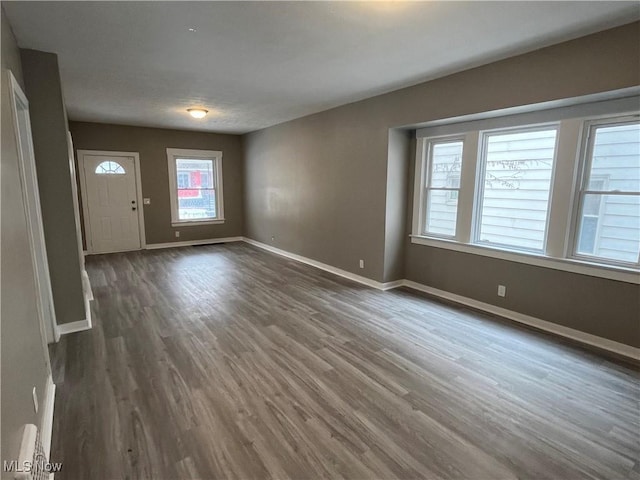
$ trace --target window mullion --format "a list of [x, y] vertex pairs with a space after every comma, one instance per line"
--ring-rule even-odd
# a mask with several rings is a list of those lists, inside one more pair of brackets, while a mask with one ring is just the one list
[[579, 173], [576, 164], [576, 149], [579, 148], [582, 125], [582, 119], [572, 119], [562, 121], [558, 130], [557, 152], [554, 175], [551, 192], [545, 254], [551, 257], [562, 258], [567, 255], [567, 250], [570, 249], [572, 216], [574, 205], [573, 201], [579, 197], [574, 193], [580, 190], [576, 182]]
[[457, 233], [456, 240], [463, 243], [470, 243], [471, 239], [473, 213], [477, 163], [479, 131], [470, 132], [465, 135], [462, 164], [461, 169], [461, 176], [458, 200], [457, 225]]

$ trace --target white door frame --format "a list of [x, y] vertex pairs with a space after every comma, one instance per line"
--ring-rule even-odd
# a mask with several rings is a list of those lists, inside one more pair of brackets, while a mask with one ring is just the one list
[[139, 227], [140, 249], [146, 249], [146, 239], [144, 219], [144, 209], [141, 182], [139, 152], [133, 152], [110, 151], [88, 150], [77, 150], [77, 154], [80, 177], [80, 185], [83, 215], [83, 222], [85, 230], [85, 238], [87, 254], [91, 254], [95, 253], [92, 244], [92, 240], [89, 213], [87, 189], [85, 173], [85, 156], [105, 156], [134, 158], [134, 164], [136, 189], [138, 221]]
[[[32, 136], [30, 120], [28, 99], [12, 73], [8, 70], [11, 109], [14, 123], [14, 130], [17, 150], [27, 226], [32, 256], [33, 268], [38, 300], [36, 305], [43, 339], [47, 343], [57, 342], [60, 336], [57, 326], [44, 233]], [[21, 131], [21, 124], [19, 116], [20, 110], [25, 113], [27, 120], [24, 126], [25, 131]], [[26, 155], [23, 150], [25, 146], [27, 150]], [[48, 310], [49, 319], [45, 314]]]
[[82, 244], [81, 222], [80, 213], [80, 207], [79, 203], [80, 197], [77, 185], [77, 179], [79, 176], [76, 167], [74, 155], [73, 142], [71, 132], [67, 131], [68, 153], [69, 163], [71, 178], [71, 182], [74, 208], [74, 212], [76, 220], [76, 233], [78, 244], [78, 248], [79, 260], [83, 277], [87, 275], [85, 267], [85, 262]]

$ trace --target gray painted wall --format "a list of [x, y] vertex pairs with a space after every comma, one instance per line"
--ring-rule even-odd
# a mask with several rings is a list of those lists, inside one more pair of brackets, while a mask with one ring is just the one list
[[[360, 102], [248, 134], [245, 138], [245, 233], [252, 239], [358, 274], [381, 281], [384, 273], [385, 216], [388, 128], [381, 121], [383, 116], [374, 103]], [[365, 259], [365, 269], [358, 269], [358, 259]]]
[[76, 226], [67, 139], [68, 127], [57, 60], [57, 55], [50, 53], [21, 49], [21, 56], [25, 80], [25, 92], [29, 100], [36, 165], [38, 178], [45, 238], [57, 324], [62, 324], [86, 319], [80, 260], [78, 252]]
[[[75, 150], [94, 150], [131, 151], [140, 153], [142, 193], [144, 197], [151, 198], [151, 205], [144, 206], [146, 244], [230, 237], [243, 235], [242, 146], [241, 137], [237, 135], [218, 134], [187, 131], [78, 122], [71, 121], [70, 126]], [[223, 152], [223, 184], [225, 216], [225, 223], [217, 225], [187, 226], [171, 227], [168, 167], [166, 148], [173, 148], [219, 150]], [[176, 230], [180, 230], [180, 237], [176, 238], [174, 234]]]
[[388, 282], [404, 278], [404, 249], [406, 238], [406, 196], [409, 180], [409, 163], [411, 155], [411, 132], [398, 129], [389, 129], [386, 198], [385, 231], [384, 260], [384, 272], [383, 281]]
[[[43, 411], [46, 381], [50, 372], [47, 353], [42, 338], [36, 307], [37, 297], [21, 183], [13, 117], [11, 112], [7, 70], [11, 70], [22, 85], [22, 72], [18, 48], [10, 26], [2, 8], [1, 31], [1, 143], [1, 280], [1, 367], [2, 388], [1, 393], [1, 460], [17, 459], [23, 425], [27, 423], [41, 425], [41, 416], [34, 413], [31, 390], [35, 385], [39, 396], [39, 413]], [[2, 472], [2, 479], [14, 478], [12, 474]]]
[[[403, 271], [398, 266], [397, 229], [405, 224], [404, 251], [406, 278], [631, 345], [640, 345], [639, 286], [410, 244], [408, 238], [412, 161], [405, 160], [405, 176], [396, 152], [406, 147], [410, 159], [414, 151], [388, 130], [434, 120], [626, 88], [640, 84], [640, 23], [636, 22], [592, 35], [309, 116], [249, 134], [245, 138], [245, 234], [251, 238], [380, 281], [399, 279]], [[494, 290], [498, 277], [513, 285], [506, 300], [498, 302]], [[393, 191], [406, 190], [403, 222], [394, 218], [399, 212]], [[544, 306], [535, 292], [552, 289], [553, 293]], [[357, 267], [361, 258], [367, 262], [364, 271]], [[393, 205], [386, 204], [386, 197], [395, 199]], [[561, 294], [569, 285], [572, 293]]]

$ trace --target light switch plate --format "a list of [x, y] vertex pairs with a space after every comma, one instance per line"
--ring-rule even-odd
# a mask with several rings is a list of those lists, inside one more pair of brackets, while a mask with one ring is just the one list
[[149, 198], [143, 198], [143, 204], [146, 205], [150, 205], [151, 203], [151, 199]]

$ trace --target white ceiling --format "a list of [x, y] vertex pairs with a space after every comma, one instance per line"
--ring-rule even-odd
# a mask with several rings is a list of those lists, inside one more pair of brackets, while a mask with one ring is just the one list
[[[640, 19], [638, 2], [431, 2], [2, 2], [21, 47], [58, 53], [69, 118], [75, 120], [238, 133], [247, 132], [485, 63]], [[186, 114], [187, 107], [202, 106], [212, 111], [204, 120], [194, 120]]]

